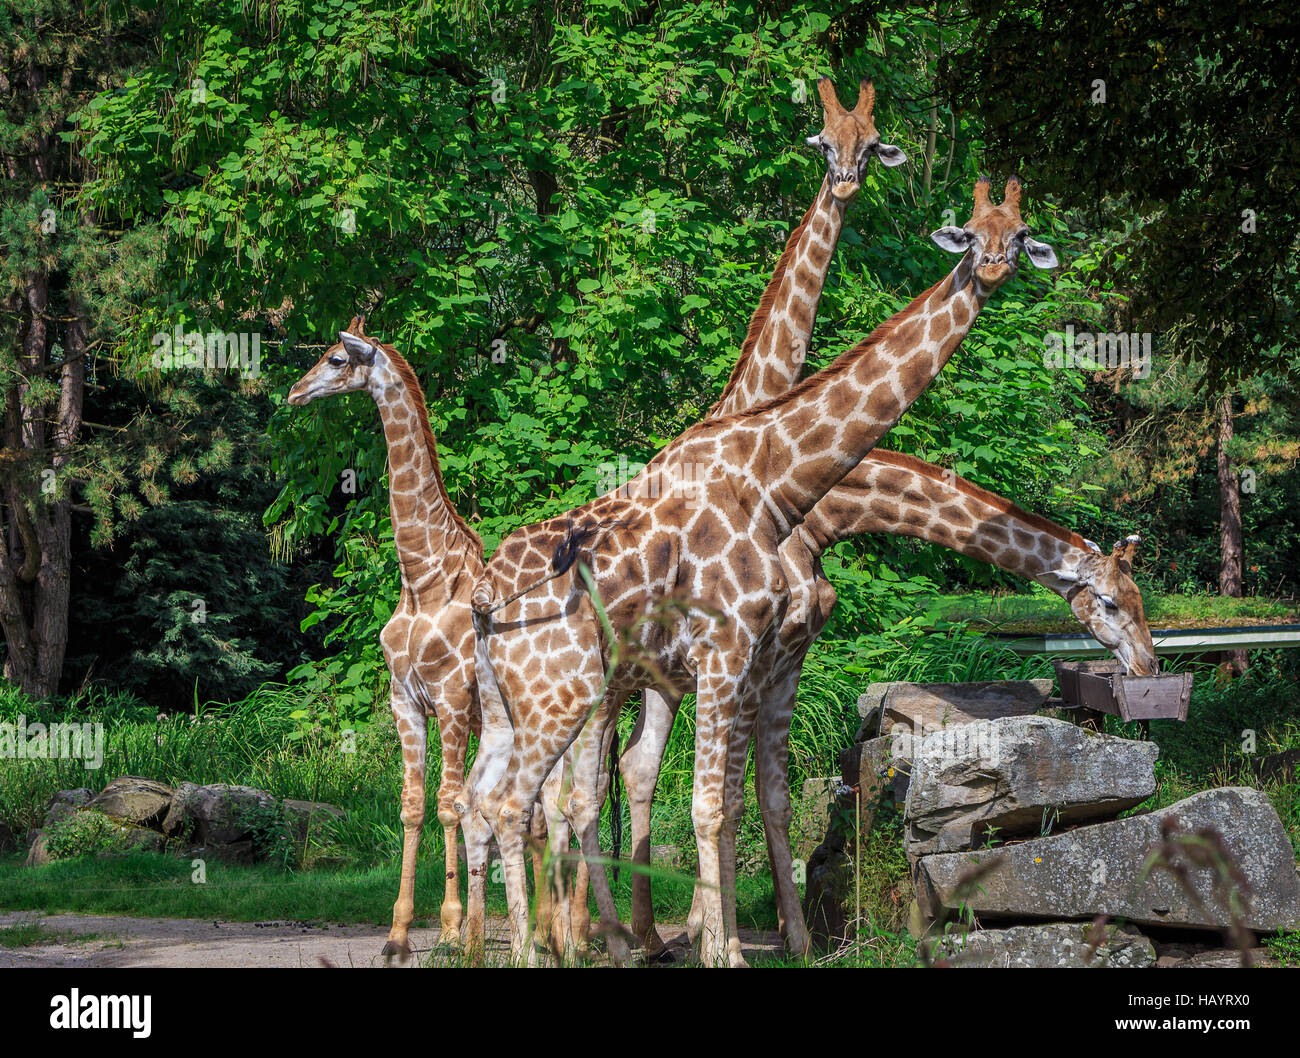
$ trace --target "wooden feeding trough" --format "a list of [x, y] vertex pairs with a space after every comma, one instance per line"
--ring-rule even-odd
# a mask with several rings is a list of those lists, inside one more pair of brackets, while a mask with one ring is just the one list
[[1154, 719], [1174, 719], [1186, 722], [1193, 680], [1192, 673], [1138, 676], [1122, 673], [1116, 659], [1091, 661], [1055, 661], [1054, 665], [1060, 686], [1062, 699], [1067, 705], [1118, 716], [1125, 721], [1146, 721]]

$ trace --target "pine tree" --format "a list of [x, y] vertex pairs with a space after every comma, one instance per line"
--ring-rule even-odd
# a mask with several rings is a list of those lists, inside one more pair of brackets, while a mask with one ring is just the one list
[[132, 64], [142, 57], [145, 37], [138, 32], [146, 16], [122, 3], [81, 3], [64, 0], [11, 0], [0, 13], [0, 163], [4, 170], [5, 193], [0, 206], [0, 385], [4, 406], [0, 477], [0, 623], [7, 649], [3, 673], [33, 696], [48, 697], [56, 690], [67, 645], [75, 455], [82, 430], [89, 359], [118, 304], [112, 288], [129, 269], [115, 260], [131, 243], [99, 228], [78, 199], [78, 185], [88, 175], [66, 143], [76, 111], [97, 92], [121, 83]]

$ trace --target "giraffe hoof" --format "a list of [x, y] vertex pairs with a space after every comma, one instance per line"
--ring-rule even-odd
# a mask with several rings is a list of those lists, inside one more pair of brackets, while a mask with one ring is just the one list
[[411, 959], [412, 953], [409, 945], [404, 941], [396, 941], [391, 939], [386, 942], [381, 954], [387, 964], [395, 959], [400, 963], [404, 963]]

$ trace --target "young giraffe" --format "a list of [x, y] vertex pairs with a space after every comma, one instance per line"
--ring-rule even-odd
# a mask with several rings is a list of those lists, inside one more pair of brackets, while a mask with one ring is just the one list
[[[793, 872], [789, 833], [791, 815], [788, 775], [788, 738], [803, 658], [830, 616], [837, 596], [820, 568], [821, 553], [840, 541], [867, 534], [907, 535], [944, 546], [1050, 588], [1068, 601], [1076, 618], [1134, 674], [1149, 675], [1159, 671], [1139, 591], [1130, 574], [1137, 536], [1121, 541], [1108, 557], [1090, 541], [956, 475], [910, 456], [875, 448], [844, 480], [827, 494], [781, 548], [782, 564], [793, 588], [770, 669], [759, 692], [755, 725], [756, 786], [764, 823], [781, 930], [790, 954], [807, 954], [809, 942]], [[620, 761], [628, 791], [633, 845], [649, 830], [651, 799], [678, 702], [647, 694], [638, 737]], [[649, 884], [634, 890], [632, 930], [650, 946], [661, 942], [655, 933]], [[727, 780], [728, 820], [743, 806], [744, 762], [733, 757]]]
[[[826, 369], [747, 414], [701, 422], [668, 447], [651, 465], [668, 488], [649, 488], [643, 472], [634, 498], [603, 497], [565, 516], [520, 530], [502, 543], [473, 594], [483, 734], [470, 782], [471, 799], [494, 825], [506, 874], [513, 953], [531, 960], [523, 866], [524, 833], [542, 781], [591, 716], [590, 731], [605, 731], [627, 693], [649, 682], [640, 667], [624, 664], [605, 676], [613, 645], [604, 642], [596, 606], [568, 567], [591, 565], [609, 627], [635, 636], [679, 693], [695, 686], [697, 705], [693, 810], [703, 894], [701, 957], [705, 963], [744, 963], [722, 903], [723, 790], [732, 727], [784, 613], [788, 592], [777, 548], [812, 509], [865, 455], [945, 365], [991, 294], [1016, 272], [1021, 251], [1043, 268], [1056, 261], [1049, 247], [1030, 239], [1018, 212], [1019, 181], [1009, 180], [1004, 204], [994, 207], [984, 179], [976, 184], [974, 213], [965, 228], [940, 229], [934, 240], [964, 257], [953, 272]], [[628, 954], [596, 843], [597, 806], [582, 803], [573, 811], [613, 958], [624, 962]], [[575, 777], [572, 801], [594, 793], [597, 785]], [[485, 861], [486, 847], [467, 850], [472, 865]], [[596, 751], [608, 746], [607, 734], [589, 742]], [[645, 620], [673, 606], [671, 620]]]
[[[766, 391], [783, 392], [797, 381], [832, 258], [841, 235], [848, 204], [855, 198], [872, 157], [888, 167], [902, 165], [907, 155], [898, 147], [882, 142], [874, 122], [874, 86], [867, 78], [860, 81], [857, 103], [850, 111], [839, 102], [830, 77], [821, 77], [816, 85], [823, 107], [823, 129], [805, 141], [822, 152], [828, 169], [812, 205], [791, 233], [750, 324], [737, 362], [749, 365], [745, 371], [734, 371], [722, 396], [708, 413], [708, 418], [743, 409], [765, 398]], [[585, 871], [580, 863], [573, 887], [574, 931], [581, 942], [586, 904]], [[649, 860], [648, 831], [640, 847], [633, 854]], [[599, 802], [603, 802], [608, 775], [601, 771]], [[557, 810], [544, 795], [548, 819], [556, 818]], [[639, 888], [647, 878], [638, 874], [632, 885]], [[562, 896], [562, 908], [568, 907], [568, 895]]]
[[[442, 754], [436, 810], [445, 838], [445, 890], [441, 910], [441, 943], [459, 944], [462, 918], [458, 876], [458, 801], [463, 799], [466, 754], [471, 731], [480, 727], [469, 594], [484, 569], [483, 543], [453, 508], [442, 482], [438, 457], [421, 388], [412, 368], [394, 347], [364, 336], [364, 317], [357, 316], [321, 358], [291, 389], [286, 402], [299, 407], [326, 395], [366, 390], [378, 407], [388, 449], [391, 518], [401, 574], [401, 599], [380, 637], [390, 676], [391, 707], [402, 743], [403, 767], [402, 818], [404, 837], [399, 891], [384, 954], [409, 957], [408, 929], [413, 916], [416, 863], [426, 808], [425, 778], [428, 716], [437, 717]], [[470, 882], [470, 924], [481, 920], [481, 887]]]

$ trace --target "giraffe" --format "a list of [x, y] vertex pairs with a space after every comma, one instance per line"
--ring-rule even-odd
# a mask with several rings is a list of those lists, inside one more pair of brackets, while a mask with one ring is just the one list
[[[458, 878], [458, 829], [462, 824], [455, 805], [462, 796], [469, 735], [480, 728], [469, 594], [485, 568], [482, 541], [453, 508], [442, 482], [436, 445], [429, 423], [423, 392], [412, 368], [394, 347], [364, 335], [364, 317], [357, 316], [314, 366], [289, 390], [288, 404], [301, 407], [322, 396], [366, 390], [377, 404], [387, 445], [391, 519], [402, 581], [398, 605], [380, 636], [390, 675], [390, 704], [402, 744], [403, 782], [401, 801], [403, 844], [399, 893], [383, 955], [409, 958], [408, 930], [414, 913], [414, 886], [419, 843], [426, 810], [425, 784], [428, 716], [437, 717], [442, 755], [436, 811], [445, 839], [445, 889], [441, 909], [441, 944], [459, 945], [463, 917]], [[470, 940], [481, 935], [484, 879], [470, 878]]]
[[[830, 616], [836, 600], [834, 588], [823, 574], [819, 558], [826, 549], [845, 539], [868, 534], [907, 535], [946, 547], [1047, 587], [1068, 601], [1075, 617], [1134, 674], [1150, 675], [1159, 670], [1139, 591], [1131, 576], [1138, 536], [1129, 536], [1107, 556], [1091, 541], [939, 467], [910, 456], [876, 448], [815, 506], [807, 518], [780, 548], [782, 564], [792, 584], [792, 600], [783, 620], [776, 649], [758, 697], [755, 733], [757, 784], [782, 934], [791, 955], [805, 955], [810, 947], [794, 877], [789, 838], [788, 738], [803, 658]], [[656, 694], [647, 697], [637, 732], [620, 761], [628, 790], [633, 848], [644, 833], [648, 849], [651, 799], [678, 703]], [[644, 886], [633, 888], [632, 932], [651, 946], [657, 944], [648, 874]], [[728, 772], [729, 805], [732, 813], [743, 794], [744, 762], [734, 760]], [[793, 585], [810, 585], [800, 593]]]
[[712, 418], [746, 409], [788, 389], [799, 379], [829, 266], [842, 231], [847, 206], [858, 192], [867, 166], [873, 156], [888, 168], [904, 164], [907, 155], [898, 147], [882, 142], [874, 124], [874, 86], [868, 78], [860, 81], [858, 101], [851, 111], [841, 106], [829, 76], [818, 80], [817, 89], [823, 105], [823, 130], [805, 141], [823, 152], [829, 169], [812, 205], [792, 233], [750, 323], [738, 361], [721, 396], [705, 417]]
[[[900, 148], [882, 141], [874, 122], [875, 88], [869, 78], [860, 80], [857, 102], [851, 110], [841, 105], [830, 77], [821, 77], [816, 86], [823, 110], [823, 130], [807, 138], [806, 143], [822, 152], [828, 168], [812, 205], [791, 233], [748, 328], [737, 362], [746, 368], [734, 371], [725, 391], [706, 417], [727, 413], [719, 409], [742, 410], [760, 399], [756, 394], [785, 391], [797, 380], [830, 264], [842, 232], [847, 207], [856, 196], [872, 158], [891, 168], [905, 163], [906, 155]], [[574, 912], [581, 919], [585, 909], [585, 870], [580, 863], [573, 887]], [[544, 796], [548, 819], [557, 817], [557, 808]], [[637, 890], [649, 879], [643, 874], [632, 880]], [[641, 852], [649, 858], [648, 831]], [[602, 771], [600, 804], [607, 785]], [[581, 920], [574, 925], [579, 936], [583, 931]], [[642, 694], [657, 695], [655, 690], [647, 689]]]
[[[519, 530], [502, 542], [472, 594], [483, 733], [470, 781], [470, 798], [493, 825], [505, 870], [513, 954], [531, 960], [522, 854], [532, 806], [547, 774], [580, 732], [598, 752], [607, 746], [609, 723], [628, 693], [648, 682], [639, 666], [623, 665], [606, 672], [612, 649], [607, 632], [634, 636], [676, 694], [695, 688], [697, 703], [693, 813], [702, 886], [701, 960], [707, 964], [745, 964], [722, 900], [724, 790], [729, 741], [743, 699], [774, 639], [790, 595], [777, 549], [822, 497], [859, 462], [944, 366], [994, 291], [1017, 272], [1021, 252], [1040, 268], [1056, 264], [1052, 248], [1031, 238], [1019, 214], [1020, 181], [1009, 180], [1002, 204], [991, 204], [985, 177], [975, 184], [973, 215], [964, 228], [942, 228], [932, 236], [942, 248], [961, 255], [957, 268], [827, 368], [749, 412], [697, 424], [666, 448], [634, 483], [634, 495], [603, 497], [561, 517]], [[629, 952], [597, 852], [595, 784], [574, 776], [574, 817], [613, 959], [625, 963]], [[484, 861], [486, 845], [466, 849], [472, 865]], [[595, 597], [582, 587], [586, 575], [594, 577]]]

